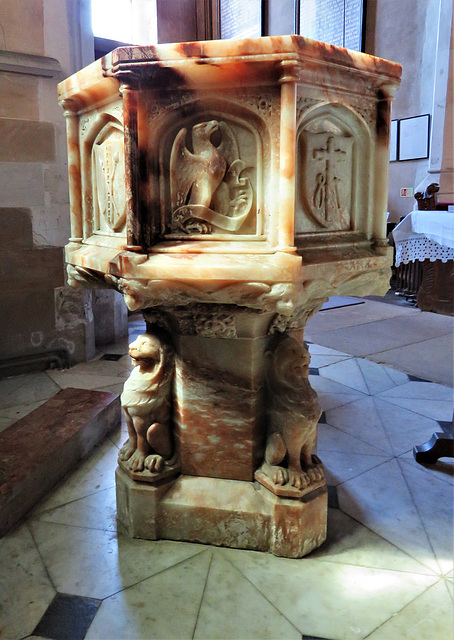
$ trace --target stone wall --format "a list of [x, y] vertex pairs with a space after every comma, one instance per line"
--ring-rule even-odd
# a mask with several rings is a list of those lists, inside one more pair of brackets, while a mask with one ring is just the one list
[[366, 52], [401, 63], [403, 67], [402, 82], [393, 104], [392, 119], [398, 119], [430, 113], [432, 130], [430, 158], [422, 160], [390, 163], [389, 203], [390, 221], [398, 222], [400, 217], [413, 209], [415, 201], [411, 198], [400, 197], [400, 187], [422, 188], [433, 182], [439, 182], [442, 163], [444, 133], [448, 124], [445, 120], [447, 89], [447, 76], [452, 18], [452, 0], [367, 0]]
[[[59, 0], [4, 0], [0, 5], [0, 159], [0, 279], [2, 294], [0, 361], [24, 358], [23, 371], [29, 370], [34, 359], [51, 351], [64, 350], [72, 363], [93, 357], [95, 350], [95, 328], [91, 291], [77, 291], [66, 286], [62, 248], [70, 236], [67, 170], [66, 132], [63, 110], [57, 104], [57, 84], [75, 69], [69, 44], [77, 35], [78, 26], [68, 27], [66, 2]], [[127, 323], [125, 312], [116, 315], [120, 323], [112, 335], [124, 335]], [[78, 9], [85, 0], [69, 0]], [[114, 292], [108, 292], [112, 310], [114, 306]]]

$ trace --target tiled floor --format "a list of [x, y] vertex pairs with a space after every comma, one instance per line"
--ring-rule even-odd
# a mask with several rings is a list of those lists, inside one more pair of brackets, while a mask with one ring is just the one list
[[[358, 305], [321, 312], [309, 324], [305, 337], [312, 342], [311, 384], [317, 391], [324, 410], [319, 430], [318, 452], [326, 466], [330, 498], [328, 540], [321, 548], [302, 560], [289, 560], [255, 552], [213, 548], [189, 543], [131, 540], [116, 530], [114, 476], [118, 448], [125, 437], [124, 427], [109, 437], [30, 514], [27, 520], [0, 541], [0, 635], [1, 639], [38, 638], [108, 640], [162, 638], [205, 638], [209, 639], [326, 638], [333, 640], [453, 640], [453, 533], [452, 529], [453, 461], [445, 459], [433, 467], [423, 467], [412, 460], [412, 446], [426, 441], [434, 431], [449, 430], [452, 418], [452, 388], [452, 343], [453, 319], [372, 301]], [[120, 359], [99, 358], [69, 370], [27, 375], [0, 382], [0, 429], [5, 427], [68, 385], [119, 392], [129, 369], [127, 341], [104, 349]], [[142, 331], [142, 322], [131, 322], [131, 335]]]

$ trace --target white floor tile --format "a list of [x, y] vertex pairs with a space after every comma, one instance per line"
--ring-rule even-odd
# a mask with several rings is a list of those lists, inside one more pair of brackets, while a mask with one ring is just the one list
[[320, 368], [328, 366], [332, 364], [352, 358], [349, 354], [342, 353], [332, 349], [311, 343], [309, 346], [309, 350], [311, 358], [310, 362], [310, 366], [316, 368]]
[[291, 560], [250, 552], [229, 550], [227, 556], [255, 587], [304, 635], [311, 635], [338, 640], [360, 640], [435, 582], [437, 577], [374, 569], [309, 559]]
[[8, 417], [0, 415], [0, 432], [12, 425], [16, 420], [13, 418]]
[[[432, 465], [424, 465], [417, 463], [412, 453], [414, 452], [410, 451], [398, 457], [399, 459], [412, 466], [419, 469], [430, 476], [438, 479], [451, 485], [454, 485], [454, 459], [450, 458], [443, 458], [438, 460], [436, 464]], [[423, 444], [422, 442], [417, 444]]]
[[313, 343], [310, 343], [308, 346], [311, 357], [315, 355], [325, 356], [330, 357], [336, 357], [348, 358], [352, 357], [349, 354], [342, 352]]
[[388, 640], [392, 639], [419, 640], [452, 640], [454, 633], [454, 625], [452, 604], [442, 579], [410, 603], [388, 621], [370, 635], [366, 640]]
[[0, 636], [8, 640], [15, 640], [31, 634], [55, 595], [55, 591], [50, 581], [31, 535], [26, 526], [22, 525], [5, 536], [0, 542]]
[[324, 467], [327, 484], [336, 486], [365, 472], [391, 459], [391, 456], [367, 455], [349, 452], [344, 452], [322, 451], [319, 448], [319, 455], [321, 456]]
[[312, 355], [310, 362], [310, 366], [314, 368], [322, 368], [331, 365], [335, 363], [344, 361], [349, 359], [353, 356], [345, 355], [347, 356], [338, 356], [316, 355]]
[[410, 381], [392, 389], [387, 390], [379, 394], [382, 398], [403, 398], [419, 400], [423, 399], [427, 400], [442, 401], [448, 402], [452, 404], [454, 400], [454, 390], [449, 387], [435, 383], [427, 382]]
[[434, 575], [433, 571], [349, 516], [338, 509], [328, 509], [328, 536], [326, 542], [320, 547], [310, 554], [310, 559], [317, 559], [329, 562], [333, 562], [358, 566], [429, 575]]
[[317, 393], [319, 404], [324, 412], [335, 407], [346, 404], [365, 396], [361, 392], [318, 375], [309, 375], [309, 381], [312, 387]]
[[313, 342], [339, 350], [357, 356], [365, 356], [417, 344], [442, 337], [450, 336], [452, 342], [453, 319], [446, 316], [437, 316], [437, 314], [430, 314], [428, 318], [421, 313], [417, 314], [395, 317], [347, 327], [321, 333], [312, 333], [308, 339]]
[[324, 452], [338, 452], [348, 454], [350, 453], [367, 456], [385, 456], [390, 455], [375, 446], [371, 445], [366, 442], [348, 434], [328, 424], [320, 424], [318, 428], [317, 450], [323, 460]]
[[334, 393], [326, 393], [318, 391], [317, 394], [318, 398], [318, 402], [323, 411], [327, 411], [334, 408], [351, 403], [358, 399], [359, 395], [353, 395], [341, 393], [336, 394]]
[[50, 379], [46, 373], [32, 373], [0, 380], [0, 408], [7, 408], [36, 402], [41, 400], [46, 401], [54, 395], [60, 390], [60, 386]]
[[358, 364], [358, 359], [354, 358], [333, 364], [320, 370], [320, 376], [324, 377], [359, 391], [365, 394], [369, 394], [369, 389], [360, 368]]
[[391, 460], [343, 484], [338, 487], [338, 497], [341, 510], [365, 525], [382, 537], [396, 546], [434, 571], [439, 571], [432, 547], [399, 466], [397, 460]]
[[193, 636], [211, 558], [211, 551], [206, 551], [179, 564], [106, 599], [102, 604], [86, 636], [86, 640], [114, 639], [119, 640], [128, 639], [132, 640], [145, 639], [166, 639], [190, 640]]
[[36, 507], [31, 513], [31, 517], [37, 517], [45, 511], [50, 510], [68, 503], [90, 495], [98, 491], [115, 486], [115, 471], [117, 464], [118, 450], [110, 440], [106, 438], [96, 446], [88, 457], [80, 463], [77, 469], [66, 476], [53, 491], [48, 494]]
[[[454, 582], [452, 577], [451, 578], [445, 578], [444, 580], [447, 591], [451, 599], [454, 603]], [[452, 575], [452, 573], [451, 572], [451, 577]]]
[[419, 340], [412, 344], [370, 354], [367, 359], [392, 367], [421, 378], [452, 387], [454, 387], [453, 346], [452, 332], [442, 336], [425, 340], [422, 335]]
[[194, 637], [197, 640], [223, 640], [227, 639], [234, 640], [255, 639], [259, 640], [284, 638], [288, 639], [301, 640], [301, 633], [262, 595], [245, 578], [241, 572], [224, 557], [221, 552], [214, 552]]
[[122, 419], [120, 427], [113, 430], [107, 437], [119, 450], [128, 438], [128, 433], [123, 414], [122, 415]]
[[331, 425], [360, 440], [373, 446], [386, 454], [393, 454], [393, 449], [387, 433], [384, 427], [380, 411], [375, 398], [371, 397], [363, 397], [361, 399], [340, 407], [338, 407], [326, 412], [326, 422]]
[[46, 402], [49, 398], [30, 403], [17, 405], [0, 410], [0, 417], [7, 417], [13, 420], [14, 422], [22, 418], [30, 413]]
[[446, 573], [453, 569], [454, 548], [453, 491], [451, 486], [400, 460], [400, 467], [409, 489], [434, 551], [442, 574]]
[[131, 361], [129, 356], [124, 356], [119, 360], [107, 360], [97, 359], [75, 365], [69, 370], [73, 374], [80, 374], [97, 375], [111, 377], [127, 377], [132, 369]]
[[90, 390], [101, 389], [114, 385], [121, 384], [126, 379], [127, 375], [123, 377], [118, 376], [93, 375], [85, 373], [73, 373], [71, 369], [63, 371], [48, 372], [49, 376], [63, 389], [70, 387], [74, 388]]
[[327, 378], [321, 375], [310, 375], [309, 380], [312, 387], [317, 393], [334, 394], [346, 394], [349, 396], [364, 397], [365, 393], [341, 383]]
[[363, 359], [357, 359], [356, 361], [364, 378], [370, 394], [373, 395], [386, 390], [391, 389], [406, 383], [408, 380], [408, 376], [404, 373], [399, 372], [367, 360]]
[[438, 421], [451, 421], [453, 418], [453, 406], [452, 402], [426, 399], [402, 398], [396, 397], [380, 396], [382, 400], [394, 405], [407, 409], [415, 413], [432, 419]]
[[390, 403], [377, 397], [367, 397], [333, 409], [326, 412], [326, 419], [327, 423], [387, 453], [399, 455], [412, 450], [415, 445], [424, 442], [436, 431], [440, 431], [440, 425], [433, 420], [426, 417]]
[[365, 304], [358, 305], [330, 310], [326, 312], [316, 314], [307, 324], [307, 339], [317, 342], [316, 338], [311, 338], [308, 336], [322, 332], [329, 331], [337, 329], [365, 324], [375, 321], [396, 317], [417, 316], [421, 314], [419, 309], [407, 307], [402, 307], [374, 301], [366, 300]]
[[96, 387], [95, 390], [98, 391], [102, 391], [112, 393], [119, 395], [123, 392], [124, 385], [124, 381], [120, 383], [106, 386], [107, 387]]
[[32, 521], [31, 526], [40, 553], [54, 584], [59, 592], [98, 598], [105, 598], [200, 552], [200, 546], [188, 543], [177, 543], [162, 541], [156, 542], [134, 539], [109, 531], [103, 531], [37, 521]]
[[429, 439], [433, 432], [440, 431], [440, 425], [435, 421], [427, 417], [422, 415], [390, 403], [375, 396], [374, 402], [381, 419], [382, 423], [391, 443], [392, 448], [396, 456], [412, 450], [415, 445], [420, 444]]
[[95, 529], [113, 531], [117, 531], [116, 514], [116, 496], [115, 487], [108, 489], [100, 490], [84, 498], [78, 499], [51, 510], [47, 510], [43, 513], [33, 519], [45, 522], [63, 524]]

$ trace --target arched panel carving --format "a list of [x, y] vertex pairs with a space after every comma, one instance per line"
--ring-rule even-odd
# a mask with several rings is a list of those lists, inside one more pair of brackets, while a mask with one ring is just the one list
[[159, 125], [152, 135], [158, 141], [160, 202], [163, 233], [166, 237], [186, 239], [202, 236], [206, 240], [219, 238], [264, 237], [264, 205], [263, 187], [265, 176], [269, 171], [269, 143], [266, 125], [256, 114], [235, 103], [213, 100], [209, 102], [195, 103], [178, 108], [160, 120]]
[[370, 183], [371, 177], [370, 164], [372, 156], [371, 138], [366, 124], [361, 117], [351, 109], [341, 104], [325, 104], [314, 107], [306, 112], [300, 122], [298, 132], [297, 197], [296, 228], [297, 233], [304, 233], [358, 230], [358, 222], [361, 212], [367, 211], [371, 190]]
[[124, 139], [124, 131], [122, 123], [112, 115], [104, 113], [95, 120], [86, 135], [84, 142], [84, 158], [86, 165], [91, 167], [91, 171], [87, 173], [87, 180], [84, 191], [85, 195], [86, 218], [91, 220], [91, 233], [99, 233], [105, 235], [124, 235], [126, 214]]

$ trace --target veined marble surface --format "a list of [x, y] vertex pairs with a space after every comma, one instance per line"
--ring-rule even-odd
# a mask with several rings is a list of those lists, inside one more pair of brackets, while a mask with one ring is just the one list
[[[387, 281], [390, 256], [384, 238], [386, 204], [390, 103], [400, 81], [401, 65], [296, 36], [284, 36], [235, 41], [217, 41], [120, 48], [59, 84], [60, 100], [67, 116], [72, 235], [66, 254], [71, 282], [95, 286], [113, 286], [123, 292], [130, 309], [159, 304], [160, 288], [164, 287], [176, 304], [191, 295], [201, 302], [220, 302], [262, 308], [262, 291], [243, 293], [242, 284], [297, 286], [288, 293], [295, 307], [323, 296], [381, 292]], [[236, 288], [223, 287], [226, 282], [238, 284]]]

